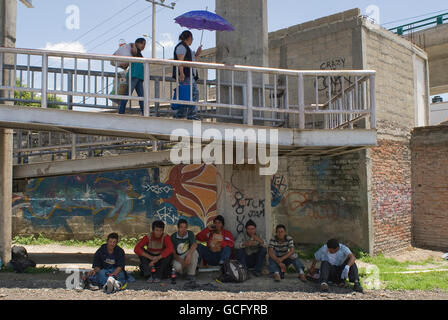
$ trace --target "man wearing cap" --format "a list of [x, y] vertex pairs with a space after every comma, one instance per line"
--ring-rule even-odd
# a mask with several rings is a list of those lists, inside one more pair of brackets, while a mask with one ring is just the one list
[[319, 282], [322, 291], [327, 292], [329, 288], [328, 281], [337, 282], [340, 286], [344, 286], [347, 278], [354, 283], [354, 290], [362, 293], [363, 289], [359, 281], [358, 269], [355, 261], [356, 259], [350, 249], [335, 239], [331, 239], [316, 252], [314, 260], [307, 274], [312, 276], [315, 272], [316, 262], [321, 261]]
[[249, 268], [255, 268], [252, 272], [254, 276], [258, 277], [262, 275], [261, 271], [266, 258], [267, 251], [264, 245], [265, 241], [256, 234], [256, 223], [252, 220], [248, 220], [245, 226], [245, 232], [241, 233], [238, 237], [235, 243], [235, 254], [236, 258], [244, 267]]
[[219, 215], [214, 218], [213, 224], [206, 228], [196, 235], [196, 240], [200, 242], [206, 242], [207, 246], [199, 244], [197, 249], [199, 253], [200, 259], [204, 259], [208, 265], [217, 266], [217, 265], [222, 266], [224, 262], [230, 259], [231, 251], [234, 246], [234, 241], [232, 233], [229, 231], [224, 229], [224, 216]]

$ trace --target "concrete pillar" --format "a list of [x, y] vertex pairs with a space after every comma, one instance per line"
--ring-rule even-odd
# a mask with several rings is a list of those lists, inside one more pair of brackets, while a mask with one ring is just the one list
[[[267, 0], [216, 0], [216, 13], [226, 19], [236, 29], [232, 32], [216, 32], [216, 63], [234, 64], [254, 66], [268, 66], [269, 62], [268, 48], [267, 7]], [[235, 104], [243, 104], [247, 98], [243, 89], [240, 87], [235, 89], [234, 100]], [[229, 90], [229, 86], [221, 86], [221, 102], [226, 103], [230, 103]], [[234, 73], [234, 79], [235, 83], [246, 84], [247, 80], [245, 75], [240, 73]], [[232, 76], [230, 72], [222, 72], [220, 75], [221, 81], [228, 83], [232, 82]], [[261, 85], [262, 81], [261, 76], [253, 75], [253, 86]], [[254, 90], [253, 99], [254, 105], [259, 105], [258, 97], [258, 93]], [[241, 115], [241, 111], [233, 110], [231, 115]], [[222, 110], [218, 113], [225, 114], [229, 114], [228, 110]]]
[[[12, 151], [13, 137], [13, 130], [9, 129], [0, 129], [0, 256], [5, 264], [9, 262], [11, 257], [10, 251], [12, 243], [12, 163], [13, 155]], [[16, 39], [16, 26], [17, 4], [17, 0], [0, 0], [0, 46], [14, 47]], [[5, 62], [9, 64], [12, 57], [5, 56]], [[4, 95], [1, 91], [0, 95]], [[5, 75], [2, 77], [5, 79]]]
[[225, 228], [233, 233], [235, 239], [246, 230], [244, 227], [247, 221], [251, 218], [257, 225], [257, 233], [268, 242], [272, 234], [273, 225], [271, 212], [271, 201], [270, 176], [263, 176], [259, 174], [259, 165], [217, 165], [218, 176], [222, 179], [222, 183], [218, 183], [218, 194], [217, 213], [225, 217]]

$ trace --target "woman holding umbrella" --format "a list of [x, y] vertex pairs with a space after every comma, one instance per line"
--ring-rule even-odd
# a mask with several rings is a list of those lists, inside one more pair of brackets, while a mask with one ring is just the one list
[[[200, 55], [202, 51], [202, 44], [196, 52], [192, 51], [190, 47], [193, 41], [193, 34], [187, 30], [183, 31], [179, 37], [179, 42], [174, 50], [174, 60], [189, 61], [194, 61], [196, 57]], [[179, 66], [178, 69], [179, 71], [177, 75], [180, 83], [186, 85], [192, 85], [192, 100], [196, 102], [199, 101], [199, 92], [196, 81], [198, 80], [197, 70], [189, 67]], [[189, 106], [178, 108], [174, 118], [183, 118], [187, 117], [187, 119], [192, 120], [199, 120], [196, 114], [196, 106]], [[173, 67], [173, 78], [176, 78], [176, 67]]]

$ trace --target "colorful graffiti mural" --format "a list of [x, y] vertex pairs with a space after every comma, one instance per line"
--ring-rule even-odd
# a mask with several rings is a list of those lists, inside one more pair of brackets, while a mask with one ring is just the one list
[[173, 188], [172, 196], [165, 201], [171, 204], [183, 215], [187, 217], [199, 219], [204, 227], [211, 223], [216, 215], [217, 205], [217, 198], [216, 167], [210, 165], [198, 164], [192, 165], [177, 165], [172, 168], [165, 183], [169, 185]]
[[24, 219], [28, 220], [32, 226], [53, 229], [62, 227], [71, 232], [68, 220], [74, 217], [84, 217], [93, 222], [95, 233], [99, 232], [106, 219], [108, 223], [117, 224], [136, 221], [139, 216], [143, 216], [147, 219], [159, 219], [170, 225], [175, 225], [180, 218], [184, 218], [192, 225], [202, 228], [207, 225], [216, 213], [216, 169], [213, 165], [182, 165], [170, 167], [132, 170], [102, 173], [55, 177], [30, 180], [22, 194], [15, 194], [13, 200], [13, 210], [22, 210]]

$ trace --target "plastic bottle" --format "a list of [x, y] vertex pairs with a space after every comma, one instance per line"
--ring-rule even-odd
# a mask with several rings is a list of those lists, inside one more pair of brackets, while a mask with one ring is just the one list
[[172, 267], [171, 276], [171, 282], [172, 284], [176, 284], [176, 271], [174, 267]]

